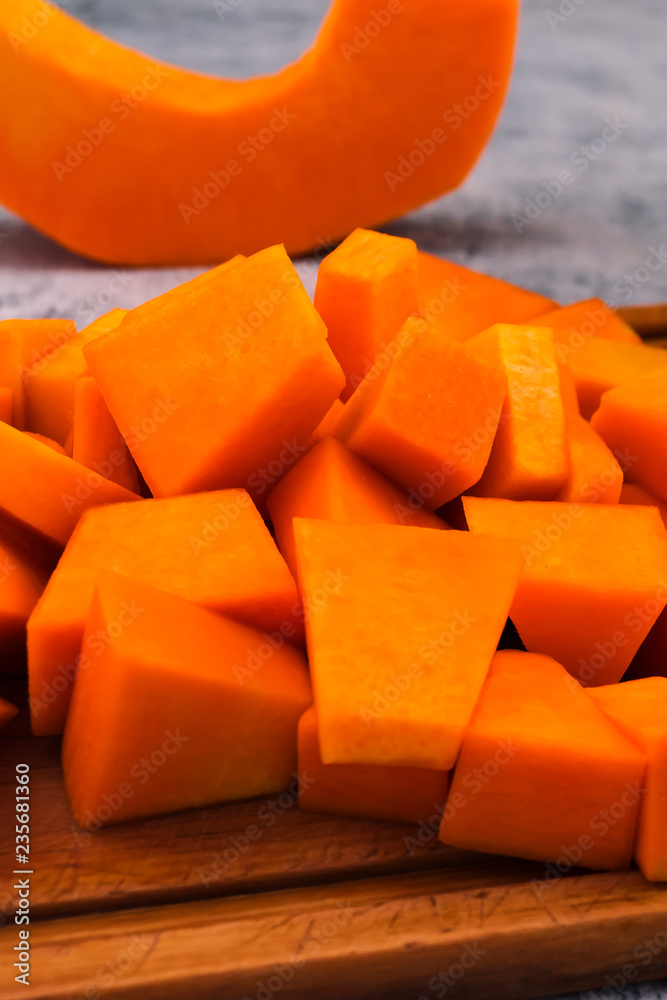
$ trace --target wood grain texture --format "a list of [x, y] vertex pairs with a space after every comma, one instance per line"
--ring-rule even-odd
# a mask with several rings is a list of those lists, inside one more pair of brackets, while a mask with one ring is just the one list
[[[255, 800], [110, 827], [94, 832], [82, 831], [75, 825], [65, 795], [60, 768], [58, 738], [15, 738], [0, 742], [0, 829], [12, 829], [14, 770], [19, 761], [31, 765], [31, 862], [36, 873], [32, 884], [31, 907], [34, 917], [44, 918], [96, 910], [149, 905], [376, 875], [456, 866], [473, 860], [487, 865], [490, 858], [439, 845], [434, 831], [426, 831], [427, 843], [410, 852], [403, 838], [417, 838], [418, 827], [338, 818], [301, 812], [294, 799], [283, 810], [275, 799]], [[5, 872], [13, 868], [13, 838], [5, 837], [0, 845], [0, 865]], [[247, 835], [249, 825], [259, 829], [261, 835], [253, 841]]]
[[[450, 973], [454, 996], [479, 1000], [523, 1000], [551, 990], [593, 989], [630, 973], [636, 982], [667, 973], [667, 951], [664, 946], [652, 954], [646, 942], [662, 942], [667, 922], [667, 890], [646, 883], [639, 874], [592, 875], [561, 880], [549, 886], [526, 884], [524, 867], [499, 860], [497, 874], [481, 887], [474, 870], [379, 879], [50, 922], [36, 925], [30, 933], [34, 968], [29, 995], [35, 1000], [90, 996], [95, 987], [109, 1000], [230, 1000], [279, 996], [328, 1000], [347, 998], [432, 998]], [[7, 959], [16, 934], [9, 928], [0, 932], [0, 947]], [[25, 995], [19, 983], [2, 994], [8, 1000]]]

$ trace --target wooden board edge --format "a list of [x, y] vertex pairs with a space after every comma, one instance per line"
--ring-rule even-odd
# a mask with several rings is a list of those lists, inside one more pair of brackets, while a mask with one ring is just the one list
[[[356, 1000], [433, 999], [444, 994], [477, 1000], [521, 1000], [580, 989], [620, 989], [623, 983], [655, 979], [667, 973], [667, 888], [649, 884], [637, 872], [593, 875], [545, 880], [542, 874], [528, 881], [452, 887], [435, 873], [195, 903], [48, 922], [31, 928], [31, 1000], [54, 1000], [103, 994], [109, 1000], [268, 1000], [277, 995], [294, 1000]], [[18, 934], [15, 927], [0, 931], [0, 945], [7, 958]], [[9, 982], [2, 993], [6, 1000], [24, 995], [25, 985]]]

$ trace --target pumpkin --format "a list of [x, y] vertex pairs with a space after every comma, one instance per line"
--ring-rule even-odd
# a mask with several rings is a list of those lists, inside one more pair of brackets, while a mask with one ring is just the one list
[[279, 73], [243, 81], [220, 79], [165, 65], [102, 36], [42, 0], [5, 0], [0, 8], [0, 161], [0, 201], [43, 232], [74, 251], [103, 261], [146, 265], [187, 264], [218, 261], [283, 241], [292, 255], [341, 238], [358, 226], [374, 226], [439, 196], [460, 184], [484, 147], [500, 109], [510, 74], [518, 1], [509, 0], [335, 0], [312, 49]]

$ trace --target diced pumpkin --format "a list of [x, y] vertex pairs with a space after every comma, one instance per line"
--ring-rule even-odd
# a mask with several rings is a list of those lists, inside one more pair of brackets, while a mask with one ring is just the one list
[[127, 316], [120, 327], [84, 348], [90, 370], [153, 495], [162, 497], [218, 488], [245, 486], [256, 499], [264, 496], [270, 483], [276, 482], [305, 448], [310, 435], [342, 390], [345, 378], [327, 343], [325, 329], [283, 248], [273, 247], [237, 263], [189, 289], [180, 288], [164, 297], [156, 323], [151, 312]]
[[548, 327], [498, 324], [470, 339], [466, 346], [472, 356], [504, 371], [508, 387], [502, 413], [487, 465], [481, 478], [472, 488], [473, 494], [519, 500], [550, 500], [564, 484], [569, 474], [569, 455], [566, 440], [564, 408], [560, 390], [561, 376], [556, 362], [552, 332]]
[[236, 254], [224, 263], [208, 269], [186, 282], [164, 292], [136, 306], [127, 313], [128, 321], [134, 323], [137, 319], [149, 316], [155, 323], [159, 310], [160, 316], [164, 309], [168, 317], [175, 295], [183, 294], [188, 295], [194, 290], [212, 281], [215, 285], [221, 276], [245, 258], [242, 254]]
[[18, 714], [19, 710], [16, 706], [4, 699], [0, 698], [0, 729], [6, 725]]
[[298, 727], [298, 773], [302, 779], [298, 795], [299, 808], [312, 812], [323, 812], [346, 816], [401, 822], [425, 823], [442, 812], [450, 781], [450, 772], [423, 768], [397, 767], [357, 764], [323, 764], [320, 753], [316, 708], [310, 707], [301, 718]]
[[580, 416], [580, 411], [575, 379], [571, 366], [565, 363], [558, 362], [558, 366], [560, 377], [560, 391], [565, 413]]
[[13, 408], [13, 394], [12, 389], [8, 387], [0, 386], [0, 421], [12, 424]]
[[[418, 207], [459, 185], [479, 156], [502, 105], [512, 64], [518, 5], [516, 0], [476, 0], [460, 4], [431, 0], [377, 5], [376, 0], [335, 0], [314, 43], [298, 61], [284, 70], [243, 81], [223, 79], [162, 64], [86, 27], [54, 5], [42, 25], [43, 0], [13, 0], [0, 6], [0, 92], [14, 97], [0, 106], [0, 202], [73, 251], [115, 264], [165, 265], [216, 262], [282, 241], [293, 256], [344, 237], [356, 226], [375, 226]], [[101, 138], [89, 157], [76, 152], [88, 136]], [[23, 45], [25, 24], [40, 26]]]
[[543, 296], [428, 253], [418, 252], [421, 311], [435, 331], [451, 340], [463, 342], [497, 323], [523, 324], [547, 310], [555, 308], [557, 304]]
[[14, 319], [0, 322], [0, 386], [11, 389], [13, 410], [11, 423], [19, 429], [41, 430], [29, 424], [33, 381], [68, 345], [77, 334], [75, 325], [71, 320], [49, 319], [24, 320]]
[[545, 656], [507, 650], [496, 654], [480, 699], [465, 736], [443, 816], [439, 838], [447, 844], [461, 848], [525, 858], [560, 865], [559, 872], [581, 867], [605, 870], [630, 868], [646, 757], [596, 706], [559, 663]]
[[262, 646], [263, 638], [258, 632], [193, 605], [185, 599], [108, 572], [99, 578], [86, 624], [83, 648], [90, 651], [91, 668], [79, 672], [63, 741], [63, 767], [67, 792], [77, 824], [88, 830], [134, 818], [285, 790], [297, 771], [297, 720], [312, 701], [304, 655], [286, 644], [240, 683], [237, 668], [250, 649]]
[[640, 808], [635, 854], [635, 859], [646, 879], [653, 881], [667, 881], [667, 677], [654, 677], [592, 689], [588, 692], [594, 703], [631, 739], [638, 745], [647, 758], [647, 766]]
[[308, 650], [318, 716], [321, 757], [325, 764], [374, 764], [447, 770], [451, 768], [506, 620], [521, 568], [521, 560], [515, 543], [479, 537], [469, 533], [380, 524], [362, 526], [296, 518], [294, 523], [299, 583], [305, 612]]
[[24, 434], [29, 437], [45, 445], [50, 448], [58, 454], [62, 455], [66, 455], [65, 449], [57, 442], [41, 434], [26, 431]]
[[560, 360], [569, 364], [573, 371], [582, 416], [589, 420], [600, 405], [601, 396], [609, 390], [667, 366], [667, 351], [641, 344], [605, 340], [599, 337], [591, 337], [575, 350], [567, 348], [562, 344], [556, 346]]
[[61, 547], [65, 545], [81, 516], [88, 508], [137, 499], [132, 493], [86, 468], [44, 442], [18, 430], [8, 424], [0, 422], [0, 464], [4, 470], [0, 483], [0, 510]]
[[619, 500], [623, 483], [623, 470], [616, 458], [600, 437], [586, 420], [577, 414], [567, 413], [565, 424], [570, 463], [570, 470], [567, 481], [553, 499], [563, 502], [616, 504]]
[[[614, 452], [626, 454], [626, 477], [640, 485], [661, 500], [667, 502], [667, 368], [653, 374], [627, 383], [605, 393], [600, 402], [600, 407], [591, 420], [592, 426]], [[667, 353], [659, 351], [667, 358]]]
[[356, 456], [335, 439], [328, 437], [316, 445], [278, 485], [267, 498], [267, 508], [272, 521], [278, 545], [294, 576], [297, 572], [294, 543], [293, 522], [294, 517], [311, 518], [357, 524], [401, 524], [442, 529], [448, 526], [434, 514], [417, 505], [404, 493]]
[[321, 421], [312, 433], [308, 443], [309, 447], [313, 447], [326, 437], [332, 434], [336, 425], [340, 418], [343, 411], [344, 403], [339, 397], [334, 402]]
[[406, 490], [414, 501], [434, 510], [461, 494], [479, 480], [487, 463], [500, 417], [507, 388], [506, 376], [501, 370], [476, 359], [462, 346], [427, 328], [423, 319], [407, 320], [399, 336], [405, 346], [389, 367], [373, 369], [348, 402], [335, 430], [335, 436], [361, 457]]
[[94, 379], [88, 375], [77, 380], [75, 387], [73, 431], [72, 436], [72, 458], [77, 462], [134, 493], [139, 494], [138, 477], [134, 461]]
[[574, 351], [578, 350], [591, 336], [617, 342], [642, 344], [641, 338], [621, 317], [618, 312], [608, 306], [602, 299], [596, 297], [576, 302], [539, 315], [534, 321], [553, 328], [555, 341]]
[[357, 229], [320, 263], [313, 303], [327, 326], [329, 343], [346, 376], [346, 384], [340, 397], [346, 401], [371, 369], [381, 352], [391, 352], [394, 341], [405, 321], [419, 310], [417, 251], [414, 241], [361, 229]]
[[63, 340], [60, 345], [40, 353], [34, 348], [35, 361], [24, 371], [26, 419], [27, 429], [50, 438], [65, 447], [71, 432], [74, 415], [76, 381], [87, 373], [87, 365], [82, 352], [85, 344], [116, 327], [124, 317], [126, 310], [115, 309], [96, 320], [79, 333], [74, 330], [73, 323], [69, 339]]
[[[552, 656], [582, 683], [595, 686], [619, 681], [667, 599], [662, 581], [667, 580], [667, 537], [658, 512], [649, 508], [599, 504], [516, 502], [486, 498], [465, 497], [463, 502], [470, 531], [480, 535], [514, 540], [519, 546], [526, 562], [509, 615], [528, 651]], [[640, 619], [635, 609], [640, 606], [649, 612]]]
[[26, 623], [47, 583], [51, 567], [47, 560], [3, 522], [0, 526], [0, 671], [14, 672], [17, 665], [25, 664]]
[[244, 490], [228, 490], [162, 500], [147, 500], [101, 508], [86, 515], [78, 526], [28, 623], [28, 658], [33, 731], [40, 736], [62, 732], [73, 680], [82, 657], [81, 642], [87, 611], [98, 574], [112, 569], [258, 628], [275, 632], [279, 643], [299, 640], [298, 597], [294, 581], [249, 495]]
[[656, 507], [660, 513], [666, 528], [667, 528], [667, 501], [660, 500], [642, 487], [634, 483], [626, 482], [622, 486], [620, 498], [619, 502], [623, 504], [642, 506], [649, 506]]

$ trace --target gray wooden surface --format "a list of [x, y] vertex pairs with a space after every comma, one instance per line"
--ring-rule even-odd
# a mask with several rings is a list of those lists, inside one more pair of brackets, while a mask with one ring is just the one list
[[[667, 253], [667, 62], [664, 53], [667, 36], [667, 6], [663, 0], [525, 0], [514, 81], [502, 120], [487, 152], [462, 189], [387, 227], [390, 232], [415, 237], [420, 247], [545, 293], [563, 302], [598, 294], [616, 305], [667, 300], [667, 261], [650, 272], [643, 263], [652, 252]], [[67, 11], [120, 40], [154, 55], [195, 69], [237, 77], [277, 69], [308, 46], [328, 5], [322, 0], [120, 0], [62, 0]], [[195, 270], [109, 270], [72, 256], [0, 209], [0, 317], [72, 316], [81, 326], [115, 305], [132, 306], [194, 275]], [[618, 989], [611, 987], [581, 995], [580, 1000], [667, 1000], [667, 983]], [[535, 219], [524, 225], [526, 200], [532, 199], [566, 168], [575, 179]], [[617, 122], [618, 138], [588, 162], [584, 151], [600, 135], [607, 119]], [[298, 264], [307, 287], [312, 291], [317, 265], [308, 259]]]

